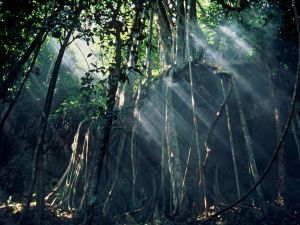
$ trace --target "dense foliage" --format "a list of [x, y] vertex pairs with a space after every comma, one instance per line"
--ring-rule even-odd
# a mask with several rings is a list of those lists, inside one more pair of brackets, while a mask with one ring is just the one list
[[300, 140], [299, 79], [300, 5], [297, 1], [249, 0], [60, 0], [43, 1], [39, 0], [19, 1], [3, 0], [0, 6], [0, 224], [143, 224], [216, 224], [273, 224], [283, 215], [280, 224], [300, 224], [300, 178], [296, 171], [300, 170]]

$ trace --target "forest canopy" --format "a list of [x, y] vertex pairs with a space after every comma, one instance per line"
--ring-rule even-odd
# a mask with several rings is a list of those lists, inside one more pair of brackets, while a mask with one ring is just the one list
[[277, 1], [271, 0], [51, 0], [2, 0], [0, 6], [0, 225], [18, 224], [23, 225], [73, 224], [78, 225], [115, 224], [300, 224], [300, 110], [299, 106], [300, 36], [300, 3], [295, 0]]

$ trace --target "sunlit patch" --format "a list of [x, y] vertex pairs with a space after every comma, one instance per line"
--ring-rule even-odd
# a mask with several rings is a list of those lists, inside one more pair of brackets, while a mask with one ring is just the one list
[[119, 106], [121, 109], [124, 105], [125, 99], [124, 90], [123, 89], [119, 91], [119, 96], [118, 94], [119, 98]]
[[252, 48], [251, 47], [246, 41], [237, 36], [236, 32], [234, 30], [227, 26], [221, 26], [220, 29], [223, 33], [231, 39], [236, 45], [236, 47], [243, 51], [248, 55]]
[[21, 212], [23, 210], [24, 206], [22, 203], [18, 202], [11, 202], [10, 200], [10, 203], [5, 203], [1, 205], [0, 204], [0, 209], [8, 208], [10, 209], [12, 214], [16, 214]]
[[54, 212], [57, 218], [63, 219], [65, 220], [69, 220], [73, 218], [74, 216], [75, 209], [74, 211], [74, 209], [72, 210], [65, 211], [61, 210], [57, 209], [59, 210], [55, 210]]
[[34, 201], [30, 203], [30, 207], [36, 207], [36, 203], [37, 205], [36, 201]]

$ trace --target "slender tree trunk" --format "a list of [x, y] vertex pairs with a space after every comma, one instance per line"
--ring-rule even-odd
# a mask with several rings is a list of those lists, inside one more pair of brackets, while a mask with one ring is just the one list
[[[272, 76], [272, 65], [271, 65], [267, 63], [268, 75], [269, 88], [271, 97], [272, 105], [272, 109], [275, 126], [276, 138], [276, 145], [278, 145], [280, 141], [282, 131], [281, 116], [280, 103], [278, 99], [276, 98], [278, 97], [276, 92], [275, 83], [274, 84], [276, 78], [278, 82], [280, 78], [280, 77], [276, 76]], [[285, 160], [284, 159], [284, 145], [283, 143], [280, 149], [279, 149], [277, 161], [278, 163], [278, 188], [277, 197], [276, 201], [279, 206], [284, 207], [285, 207], [286, 182]], [[272, 57], [273, 56], [269, 55], [269, 52], [266, 48], [266, 53], [265, 57], [271, 62]], [[291, 123], [293, 129], [293, 122], [292, 124]]]
[[140, 76], [138, 79], [138, 89], [137, 96], [135, 101], [134, 112], [134, 124], [132, 130], [131, 143], [130, 148], [131, 146], [131, 154], [132, 172], [133, 179], [132, 188], [132, 200], [135, 201], [135, 189], [137, 174], [137, 165], [138, 163], [136, 157], [136, 150], [137, 152], [136, 145], [136, 133], [138, 125], [140, 120], [139, 103], [142, 87], [142, 80]]
[[[192, 47], [192, 43], [190, 33], [191, 26], [187, 26], [186, 39], [187, 44], [188, 42], [187, 49], [187, 54], [189, 66], [189, 74], [190, 88], [191, 102], [193, 118], [193, 129], [195, 137], [196, 145], [196, 151], [198, 155], [198, 159], [199, 177], [199, 187], [203, 187], [203, 169], [202, 171], [203, 165], [202, 167], [204, 156], [203, 157], [204, 152], [204, 148], [202, 150], [200, 146], [204, 146], [204, 143], [201, 143], [199, 137], [199, 132], [198, 124], [195, 107], [194, 86], [192, 69], [191, 60], [192, 54], [194, 54], [194, 48]], [[190, 17], [189, 22], [191, 23], [195, 18], [194, 19], [195, 14], [191, 16], [191, 14], [196, 12], [190, 12]], [[200, 198], [202, 202], [202, 196]], [[190, 1], [190, 5], [191, 3], [193, 1]]]
[[[112, 123], [113, 122], [114, 108], [116, 101], [116, 95], [118, 87], [118, 83], [120, 79], [121, 68], [122, 56], [121, 50], [122, 46], [121, 31], [121, 27], [115, 27], [116, 31], [115, 34], [116, 38], [115, 53], [115, 67], [112, 73], [109, 77], [109, 88], [107, 96], [106, 108], [105, 115], [103, 119], [104, 120], [102, 124], [100, 141], [99, 154], [96, 167], [95, 180], [92, 182], [88, 199], [88, 203], [87, 210], [83, 224], [90, 225], [93, 223], [94, 213], [94, 209], [96, 202], [98, 194], [99, 185], [102, 172], [102, 169], [104, 158], [107, 153], [108, 149]], [[119, 1], [115, 12], [118, 13], [122, 3]]]
[[[170, 183], [170, 176], [168, 168], [168, 156], [167, 152], [166, 133], [166, 125], [165, 121], [166, 119], [164, 116], [164, 123], [162, 124], [161, 137], [161, 143], [160, 141], [161, 149], [161, 163], [160, 161], [161, 169], [161, 181], [160, 194], [162, 201], [159, 201], [159, 204], [162, 210], [162, 211], [165, 215], [169, 215], [170, 213], [170, 201], [166, 201], [169, 199], [170, 193], [170, 187], [169, 189]], [[166, 86], [165, 82], [161, 82], [161, 86], [158, 87], [161, 89], [162, 97], [162, 99], [166, 99], [166, 94], [165, 90]], [[165, 103], [162, 107], [162, 114], [165, 113], [166, 109], [166, 105]]]
[[145, 24], [142, 19], [143, 18], [145, 13], [144, 10], [143, 4], [141, 0], [138, 0], [137, 3], [135, 10], [135, 17], [133, 23], [133, 29], [129, 39], [129, 44], [127, 50], [127, 54], [126, 58], [127, 62], [127, 68], [126, 75], [128, 80], [119, 87], [120, 97], [119, 107], [125, 110], [127, 110], [131, 111], [134, 106], [133, 93], [133, 88], [135, 81], [137, 81], [138, 77], [137, 73], [132, 70], [136, 67], [136, 62], [137, 64], [139, 54], [140, 42], [138, 39], [141, 34], [142, 31]]
[[[44, 107], [41, 119], [40, 132], [38, 137], [38, 141], [36, 149], [38, 173], [38, 177], [41, 179], [38, 181], [37, 198], [37, 220], [41, 225], [42, 223], [45, 204], [44, 199], [44, 184], [43, 186], [44, 169], [43, 164], [44, 150], [43, 148], [47, 125], [50, 112], [55, 89], [60, 69], [63, 57], [71, 36], [73, 32], [75, 24], [68, 32], [61, 47], [56, 60], [53, 70], [50, 82], [47, 93]], [[33, 179], [34, 180], [37, 178]]]
[[175, 63], [177, 66], [181, 65], [184, 61], [185, 60], [186, 46], [186, 28], [185, 13], [185, 9], [184, 0], [177, 0], [177, 27], [176, 46], [176, 59]]
[[297, 119], [293, 118], [295, 119], [293, 120], [291, 125], [292, 127], [292, 132], [294, 137], [297, 150], [298, 154], [298, 158], [300, 162], [300, 150], [299, 137], [297, 131], [296, 125], [296, 121], [295, 120]]
[[[147, 42], [146, 55], [145, 65], [147, 72], [147, 76], [148, 82], [151, 79], [152, 75], [152, 45], [153, 27], [153, 8], [151, 8], [149, 22], [149, 33], [147, 38]], [[153, 7], [152, 4], [151, 6]]]
[[171, 66], [172, 62], [172, 57], [171, 50], [173, 45], [172, 44], [172, 32], [170, 24], [168, 23], [168, 19], [162, 3], [160, 0], [157, 0], [156, 9], [158, 13], [157, 22], [158, 22], [159, 42], [159, 48], [160, 64], [161, 62], [160, 67], [162, 71], [166, 69]]
[[[132, 199], [135, 203], [135, 189], [137, 174], [137, 159], [136, 155], [137, 151], [136, 146], [136, 131], [138, 123], [139, 118], [139, 111], [138, 107], [140, 94], [141, 90], [141, 76], [134, 70], [138, 61], [139, 54], [140, 48], [140, 42], [138, 39], [145, 24], [142, 20], [144, 16], [144, 9], [142, 1], [137, 1], [136, 7], [135, 9], [136, 13], [134, 19], [133, 30], [131, 34], [130, 43], [127, 54], [128, 56], [127, 65], [128, 69], [127, 72], [128, 82], [124, 83], [123, 88], [124, 98], [124, 102], [123, 109], [130, 108], [129, 112], [133, 112], [132, 122], [133, 120], [133, 125], [131, 130], [130, 153], [132, 169]], [[134, 92], [133, 88], [136, 81], [138, 81], [138, 87], [137, 96], [134, 100]]]
[[[285, 207], [286, 201], [285, 202], [286, 188], [286, 171], [285, 166], [284, 151], [284, 147], [281, 147], [281, 148], [278, 155], [278, 191], [277, 202], [280, 206]], [[280, 140], [280, 136], [282, 128], [281, 119], [281, 115], [279, 111], [279, 108], [276, 109], [274, 113], [275, 113], [276, 126], [276, 132], [277, 142], [278, 144]], [[278, 113], [278, 118], [276, 114], [276, 113]]]
[[[190, 54], [188, 55], [194, 59], [195, 58], [202, 60], [204, 54], [204, 50], [199, 47], [195, 40], [196, 38], [200, 39], [204, 39], [202, 32], [197, 22], [197, 0], [188, 0], [189, 6], [189, 21], [188, 25], [189, 29], [189, 32], [187, 32], [189, 36], [189, 40], [188, 42], [190, 50]], [[197, 45], [197, 49], [196, 47]]]
[[[239, 180], [237, 164], [236, 159], [236, 152], [233, 140], [232, 130], [231, 126], [230, 115], [228, 104], [226, 104], [225, 107], [226, 116], [227, 120], [227, 125], [228, 129], [229, 137], [230, 144], [232, 157], [234, 169], [235, 178], [237, 194], [238, 198], [242, 197], [241, 196], [240, 189], [240, 184]], [[221, 77], [221, 82], [222, 90], [224, 98], [225, 98], [226, 95], [225, 90], [223, 77]]]
[[[243, 110], [241, 101], [238, 89], [234, 80], [234, 78], [232, 81], [235, 94], [237, 107], [239, 114], [240, 122], [241, 122], [244, 139], [245, 141], [246, 151], [248, 158], [249, 162], [249, 167], [250, 175], [255, 183], [259, 180], [259, 176], [253, 150], [252, 143], [248, 128]], [[258, 196], [262, 201], [263, 199], [263, 195], [262, 190], [260, 185], [256, 188], [256, 192]]]
[[34, 187], [38, 178], [39, 178], [37, 190], [37, 221], [39, 225], [43, 224], [43, 216], [45, 203], [44, 202], [43, 170], [44, 144], [44, 140], [46, 132], [47, 125], [48, 119], [50, 112], [55, 88], [60, 68], [64, 53], [67, 47], [72, 33], [75, 25], [73, 23], [73, 27], [69, 30], [59, 51], [53, 70], [50, 82], [48, 89], [44, 106], [41, 118], [40, 117], [41, 122], [40, 123], [36, 149], [35, 148], [32, 170], [32, 175], [28, 193], [28, 196], [23, 215], [22, 214], [21, 221], [22, 224], [24, 218], [27, 214], [29, 209], [32, 198]]
[[22, 91], [24, 86], [30, 75], [35, 65], [41, 47], [45, 40], [47, 36], [47, 33], [46, 33], [39, 43], [35, 50], [33, 58], [29, 68], [24, 77], [17, 92], [12, 100], [10, 101], [8, 106], [2, 117], [1, 121], [0, 122], [0, 134], [2, 130], [3, 132], [3, 128], [6, 121], [14, 107]]
[[[111, 199], [114, 194], [115, 187], [118, 181], [119, 177], [119, 173], [122, 163], [123, 156], [126, 149], [128, 137], [126, 133], [124, 133], [125, 131], [121, 134], [120, 142], [118, 147], [116, 167], [114, 177], [112, 181], [111, 187], [108, 193], [108, 195], [105, 201], [103, 209], [103, 216], [106, 217], [109, 210], [109, 204]], [[122, 124], [122, 121], [119, 120], [120, 124]]]
[[[170, 181], [170, 188], [169, 193], [165, 192], [166, 187], [163, 188], [163, 196], [169, 199], [169, 204], [165, 200], [165, 205], [170, 207], [164, 211], [174, 215], [180, 211], [179, 203], [180, 205], [180, 199], [182, 179], [181, 168], [179, 156], [179, 149], [177, 137], [177, 133], [175, 125], [173, 108], [172, 91], [169, 86], [168, 82], [172, 82], [173, 72], [171, 68], [169, 76], [166, 81], [164, 79], [162, 87], [163, 91], [165, 100], [165, 127], [164, 132], [165, 136], [162, 143], [162, 184], [167, 185]], [[163, 4], [161, 0], [156, 2], [156, 7], [158, 14], [159, 47], [160, 63], [160, 67], [162, 71], [170, 68], [173, 63], [172, 50], [173, 44], [172, 35], [172, 31], [171, 26], [169, 22], [167, 13]], [[169, 175], [167, 180], [166, 174]], [[165, 139], [165, 145], [163, 144]]]
[[[136, 166], [138, 163], [137, 159], [136, 161], [135, 151], [137, 140], [136, 135], [138, 126], [140, 122], [140, 112], [139, 103], [142, 90], [142, 77], [138, 75], [138, 88], [134, 106], [134, 122], [132, 130], [131, 143], [131, 155], [133, 179], [133, 187], [132, 196], [133, 202], [135, 199], [135, 187], [137, 175], [137, 171]], [[145, 70], [147, 74], [147, 79], [149, 80], [150, 79], [152, 75], [151, 60], [152, 43], [153, 25], [153, 11], [154, 10], [150, 9], [149, 28], [149, 33], [147, 39], [147, 44], [145, 61], [144, 66], [145, 64]], [[138, 55], [136, 55], [134, 63], [134, 66], [137, 62]], [[139, 42], [137, 45], [138, 49], [139, 47]], [[136, 54], [140, 51], [136, 50]]]
[[8, 88], [11, 86], [11, 83], [17, 80], [19, 75], [22, 71], [24, 66], [41, 41], [46, 31], [45, 29], [42, 29], [35, 37], [29, 46], [21, 57], [16, 64], [15, 64], [7, 75], [8, 79], [2, 83], [0, 83], [0, 94], [1, 98], [6, 97], [7, 95]]
[[[166, 95], [166, 109], [165, 113], [166, 133], [166, 138], [168, 157], [168, 164], [171, 182], [171, 195], [172, 207], [171, 211], [173, 215], [180, 212], [180, 207], [182, 176], [181, 165], [180, 160], [179, 147], [176, 126], [175, 122], [175, 118], [173, 106], [173, 96], [171, 87], [169, 83], [173, 81], [166, 81], [166, 85], [165, 89]], [[167, 79], [172, 79], [173, 75], [172, 68], [170, 72], [170, 77]]]

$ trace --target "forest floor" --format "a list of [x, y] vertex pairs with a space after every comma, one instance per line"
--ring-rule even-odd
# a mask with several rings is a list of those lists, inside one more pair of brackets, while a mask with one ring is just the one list
[[[263, 211], [260, 207], [251, 206], [253, 207], [245, 206], [239, 207], [235, 207], [219, 216], [216, 219], [205, 222], [207, 220], [201, 216], [199, 219], [200, 224], [209, 225], [216, 225], [214, 224], [222, 225], [300, 225], [300, 207], [294, 207], [290, 209], [285, 209], [276, 205], [267, 203], [266, 204]], [[213, 208], [209, 213], [209, 215], [213, 215], [216, 211], [220, 210]]]
[[[178, 225], [189, 224], [220, 225], [300, 225], [300, 213], [299, 206], [295, 208], [287, 210], [271, 204], [269, 204], [263, 209], [256, 207], [235, 207], [213, 220], [207, 221], [204, 217], [204, 215], [197, 218], [187, 218], [187, 222], [171, 221], [170, 219], [166, 220], [166, 217], [160, 219], [157, 217], [146, 223], [135, 223], [132, 221], [126, 221], [111, 223], [105, 223], [102, 225], [124, 225], [151, 225]], [[0, 225], [16, 225], [20, 217], [23, 207], [21, 203], [17, 202], [8, 202], [10, 203], [0, 204]], [[52, 207], [47, 207], [44, 221], [44, 225], [69, 225], [73, 224], [72, 219], [72, 212], [64, 212], [58, 209], [54, 210]], [[31, 207], [23, 225], [38, 225], [34, 223], [34, 213], [35, 205], [31, 203]], [[212, 206], [207, 215], [213, 215], [218, 209]]]

